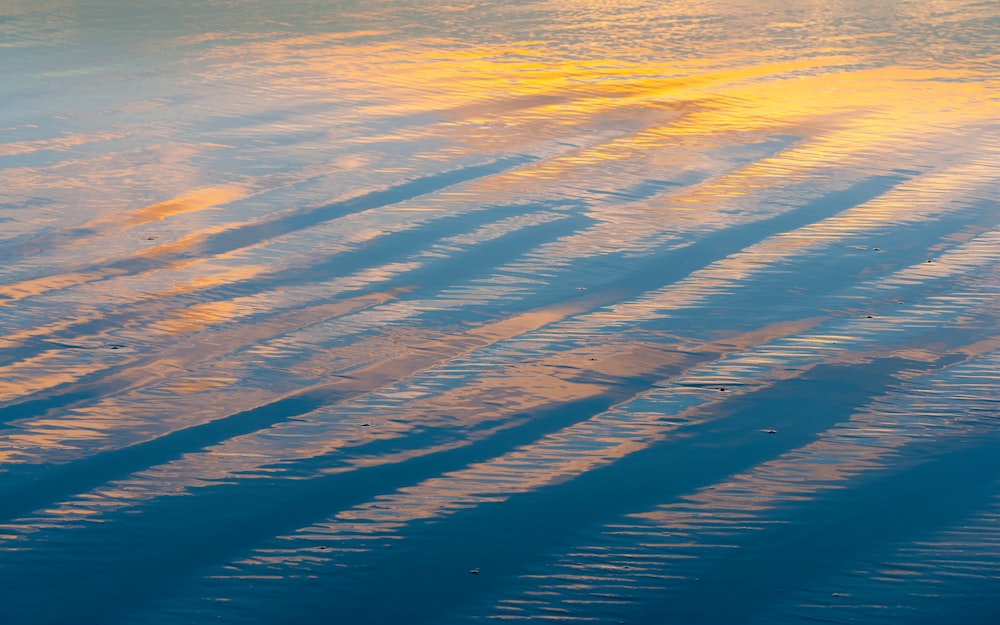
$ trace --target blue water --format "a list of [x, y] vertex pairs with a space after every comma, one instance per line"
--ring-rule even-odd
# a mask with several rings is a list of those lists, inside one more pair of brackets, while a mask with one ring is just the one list
[[1000, 623], [1000, 124], [1000, 11], [994, 1], [463, 2], [258, 0], [134, 3], [106, 0], [7, 0], [0, 13], [0, 624], [380, 623]]

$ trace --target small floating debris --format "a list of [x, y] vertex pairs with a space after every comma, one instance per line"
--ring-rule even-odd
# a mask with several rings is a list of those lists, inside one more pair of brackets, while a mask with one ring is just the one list
[[871, 319], [874, 317], [871, 315], [867, 315], [866, 317], [867, 319]]
[[727, 387], [723, 386], [721, 388], [720, 386], [718, 390], [722, 392], [725, 392], [729, 390]]
[[122, 344], [112, 344], [108, 345], [108, 349], [115, 350], [124, 349], [126, 346]]
[[881, 248], [875, 247], [872, 250], [877, 252], [882, 251]]
[[365, 422], [360, 424], [360, 427], [372, 427], [373, 425], [373, 424], [369, 422]]
[[480, 572], [480, 568], [474, 568], [469, 571], [469, 573], [472, 575], [478, 575]]
[[764, 429], [760, 431], [768, 434], [776, 434], [777, 431], [774, 429]]
[[319, 546], [318, 549], [321, 550], [326, 550], [329, 548], [325, 546]]

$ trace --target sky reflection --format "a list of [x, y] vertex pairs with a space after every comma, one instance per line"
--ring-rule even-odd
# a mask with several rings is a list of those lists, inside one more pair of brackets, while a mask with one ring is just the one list
[[[443, 2], [294, 0], [151, 4], [12, 0], [0, 11], [0, 411], [0, 622], [242, 623], [323, 621], [435, 623], [579, 618], [595, 622], [807, 622], [837, 613], [877, 620], [930, 613], [925, 601], [893, 584], [910, 575], [968, 623], [996, 608], [997, 575], [987, 572], [999, 476], [988, 460], [997, 365], [1000, 27], [991, 3], [959, 0], [753, 2], [749, 0]], [[921, 557], [974, 576], [975, 586], [961, 587], [919, 565]], [[939, 508], [916, 486], [929, 479], [951, 504]], [[830, 583], [853, 598], [832, 608]], [[830, 508], [843, 515], [845, 529], [830, 528]]]

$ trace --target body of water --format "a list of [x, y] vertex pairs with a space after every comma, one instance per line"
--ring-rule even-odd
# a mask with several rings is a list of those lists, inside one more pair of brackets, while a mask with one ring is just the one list
[[976, 0], [518, 0], [512, 1], [6, 0], [0, 4], [0, 623], [14, 625], [615, 623], [650, 624], [997, 623], [1000, 617], [1000, 5]]

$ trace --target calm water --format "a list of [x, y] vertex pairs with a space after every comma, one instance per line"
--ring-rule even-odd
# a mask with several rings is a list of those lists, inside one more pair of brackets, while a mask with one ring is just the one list
[[0, 16], [0, 624], [252, 624], [677, 623], [999, 623], [1000, 596], [1000, 4], [968, 0], [364, 1], [4, 0]]

